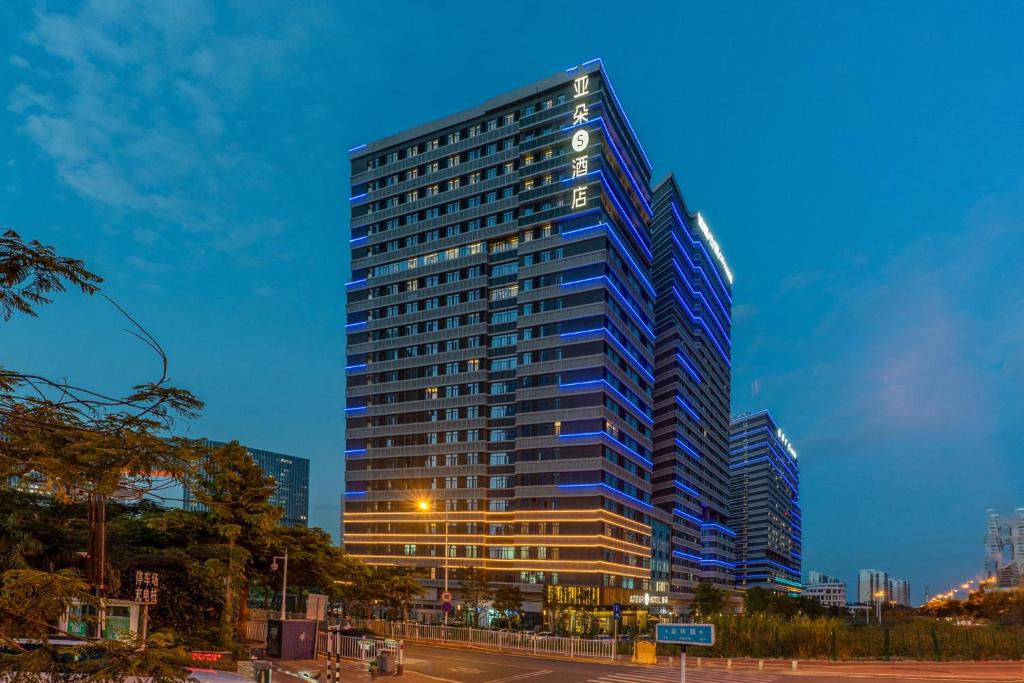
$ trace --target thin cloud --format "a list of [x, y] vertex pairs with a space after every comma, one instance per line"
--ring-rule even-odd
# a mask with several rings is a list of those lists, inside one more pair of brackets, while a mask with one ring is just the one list
[[31, 69], [28, 57], [11, 55], [8, 61], [24, 68], [21, 81], [8, 94], [7, 109], [21, 117], [20, 131], [50, 158], [61, 181], [81, 197], [124, 219], [147, 224], [135, 234], [141, 246], [157, 244], [153, 231], [182, 242], [183, 252], [191, 256], [208, 250], [234, 253], [251, 261], [281, 251], [280, 237], [287, 231], [287, 217], [274, 215], [274, 206], [252, 207], [254, 187], [266, 194], [282, 171], [272, 163], [252, 134], [247, 116], [267, 87], [286, 86], [301, 73], [298, 62], [311, 39], [305, 24], [322, 27], [329, 23], [323, 8], [282, 4], [238, 5], [237, 11], [193, 1], [169, 0], [140, 3], [89, 2], [74, 13], [37, 11], [33, 28], [24, 36], [20, 51], [33, 50]]

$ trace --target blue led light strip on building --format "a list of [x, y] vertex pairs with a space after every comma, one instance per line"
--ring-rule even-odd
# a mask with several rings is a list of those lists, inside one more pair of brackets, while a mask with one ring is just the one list
[[683, 308], [688, 316], [702, 327], [728, 367], [731, 368], [732, 366], [727, 354], [703, 319], [695, 315], [686, 303], [678, 289], [672, 284], [671, 288], [676, 298]]
[[640, 499], [620, 491], [609, 485], [602, 482], [597, 483], [583, 484], [562, 484], [558, 485], [558, 488], [574, 488], [597, 487], [601, 487], [606, 489], [648, 508], [654, 508], [651, 504], [647, 503]]
[[731, 345], [730, 336], [722, 324], [719, 320], [714, 308], [710, 306], [707, 300], [700, 291], [694, 289], [674, 256], [671, 261], [676, 270], [679, 274], [680, 278], [692, 295], [700, 299], [705, 309], [721, 333], [726, 342]]
[[[695, 246], [699, 247], [703, 253], [707, 262], [712, 265], [717, 263], [707, 251], [703, 244], [700, 240], [695, 240], [689, 235], [689, 230], [683, 227], [689, 225], [688, 221], [684, 221], [674, 201], [670, 203], [670, 207], [682, 230], [686, 235], [687, 239]], [[719, 273], [717, 267], [711, 267], [722, 289], [723, 293], [731, 303], [730, 289], [726, 286]], [[708, 282], [709, 286], [712, 284]]]
[[633, 449], [623, 443], [604, 431], [596, 431], [592, 432], [583, 432], [559, 435], [559, 439], [581, 438], [599, 436], [607, 439], [633, 457], [639, 460], [645, 465], [649, 467], [653, 467], [653, 462]]
[[600, 67], [602, 75], [603, 86], [606, 86], [618, 111], [621, 115], [632, 135], [632, 139], [635, 143], [641, 154], [649, 172], [653, 169], [652, 165], [630, 122], [615, 93], [602, 61], [599, 57], [583, 63], [583, 67], [593, 63], [598, 63]]
[[690, 494], [699, 498], [701, 496], [700, 492], [693, 488], [688, 486], [684, 483], [678, 480], [675, 480], [674, 483], [678, 488]]
[[766, 558], [757, 558], [736, 562], [737, 566], [763, 565], [766, 564], [780, 569], [788, 573], [799, 576], [800, 575], [800, 571], [791, 567], [773, 561]]
[[683, 355], [677, 352], [676, 357], [680, 364], [693, 378], [698, 384], [702, 384], [702, 380], [699, 374], [696, 370], [687, 360]]
[[702, 562], [702, 558], [696, 555], [691, 554], [676, 550], [672, 551], [673, 556], [679, 557], [690, 560], [696, 562]]
[[673, 513], [683, 518], [696, 523], [696, 524], [700, 525], [704, 524], [704, 520], [700, 519], [700, 518], [688, 513], [680, 508], [674, 508]]
[[735, 569], [737, 565], [725, 561], [714, 559], [702, 559], [700, 560], [701, 564], [707, 564], [720, 566], [731, 569]]
[[790, 480], [787, 474], [782, 471], [768, 456], [764, 456], [757, 458], [749, 459], [742, 462], [730, 465], [728, 469], [734, 470], [763, 461], [767, 462], [772, 468], [776, 470], [783, 479], [794, 495], [797, 495], [798, 489]]
[[[724, 305], [703, 270], [700, 266], [695, 265], [689, 254], [673, 231], [669, 231], [669, 236], [678, 249], [680, 254], [686, 259], [691, 269], [700, 274], [701, 278], [713, 296], [722, 314], [731, 322], [731, 315], [729, 310]], [[673, 261], [681, 275], [685, 278], [687, 276], [681, 272], [682, 270], [673, 257]], [[711, 311], [710, 306], [707, 307]]]
[[563, 389], [574, 388], [582, 386], [589, 386], [603, 383], [617, 395], [622, 400], [628, 404], [633, 410], [637, 412], [642, 419], [652, 425], [654, 424], [653, 418], [647, 415], [642, 406], [638, 405], [605, 379], [599, 379], [595, 380], [590, 380], [566, 383], [559, 385]]
[[626, 355], [645, 376], [653, 382], [654, 380], [653, 374], [646, 368], [645, 364], [626, 348], [614, 335], [607, 327], [601, 327], [578, 331], [560, 333], [560, 337], [564, 338], [574, 336], [592, 333], [601, 332], [605, 333], [605, 338], [614, 343], [620, 351]]
[[715, 523], [711, 522], [707, 522], [702, 524], [702, 528], [710, 528], [718, 530], [732, 537], [736, 537], [736, 532], [722, 525]]
[[627, 296], [618, 288], [609, 276], [605, 275], [595, 276], [567, 282], [563, 282], [561, 286], [564, 288], [575, 286], [583, 285], [600, 280], [605, 280], [612, 290], [622, 301], [633, 315], [634, 321], [639, 324], [644, 331], [647, 332], [652, 340], [656, 337], [654, 330], [642, 319], [640, 314], [634, 307]]
[[[787, 455], [779, 451], [772, 442], [766, 439], [752, 444], [745, 445], [739, 448], [730, 448], [730, 455], [734, 455], [759, 449], [764, 446], [780, 463], [795, 481], [799, 479], [798, 472], [793, 468], [792, 463]], [[731, 444], [735, 439], [730, 438]]]
[[689, 406], [687, 402], [683, 399], [677, 395], [675, 398], [678, 405], [684, 409], [696, 422], [700, 422], [700, 417], [696, 410]]
[[701, 459], [701, 455], [690, 445], [688, 443], [677, 437], [675, 440], [675, 444], [681, 448], [686, 452], [693, 457], [697, 459]]
[[631, 254], [629, 249], [617, 234], [613, 226], [605, 221], [594, 225], [575, 229], [560, 234], [565, 238], [579, 233], [597, 229], [606, 228], [608, 236], [613, 240], [625, 257], [634, 268], [632, 272], [641, 282], [650, 294], [656, 297], [657, 293], [653, 285], [649, 282], [644, 274], [644, 270], [636, 262]]

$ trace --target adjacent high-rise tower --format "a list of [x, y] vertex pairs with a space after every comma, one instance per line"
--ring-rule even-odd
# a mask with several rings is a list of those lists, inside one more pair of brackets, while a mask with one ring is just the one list
[[736, 532], [736, 584], [742, 588], [757, 586], [781, 592], [797, 593], [801, 590], [802, 540], [801, 509], [799, 503], [799, 474], [797, 452], [767, 410], [733, 417], [730, 437], [731, 477], [730, 518]]
[[[651, 192], [651, 167], [598, 59], [465, 111], [352, 150], [352, 279], [347, 285], [346, 483], [342, 529], [347, 550], [369, 562], [430, 569], [429, 590], [419, 612], [436, 615], [446, 572], [451, 592], [468, 567], [484, 568], [492, 581], [519, 584], [527, 595], [527, 611], [539, 613], [545, 601], [569, 609], [579, 606], [603, 619], [610, 604], [622, 603], [626, 621], [646, 612], [681, 611], [695, 580], [703, 576], [722, 580], [731, 569], [731, 533], [725, 522], [727, 423], [729, 396], [729, 270], [703, 218], [687, 211], [673, 179]], [[680, 464], [668, 487], [651, 481]], [[674, 357], [656, 362], [656, 346]], [[681, 269], [663, 278], [658, 267]], [[678, 304], [662, 305], [677, 290]]]

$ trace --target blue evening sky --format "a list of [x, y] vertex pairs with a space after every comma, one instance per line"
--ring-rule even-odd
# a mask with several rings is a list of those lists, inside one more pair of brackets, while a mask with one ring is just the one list
[[[911, 579], [917, 600], [981, 572], [985, 509], [1024, 506], [1022, 443], [1024, 356], [1024, 6], [1018, 3], [907, 2], [639, 3], [215, 2], [3, 2], [0, 18], [0, 223], [83, 258], [106, 279], [104, 288], [160, 339], [170, 356], [173, 381], [198, 393], [208, 406], [188, 432], [312, 458], [312, 522], [337, 533], [343, 461], [343, 285], [348, 275], [348, 148], [451, 113], [599, 55], [660, 177], [675, 171], [691, 208], [703, 210], [735, 273], [733, 408], [736, 413], [769, 407], [801, 454], [806, 567], [850, 578], [863, 566]], [[64, 296], [39, 317], [2, 326], [2, 364], [114, 391], [151, 376], [157, 367], [106, 302], [75, 294]]]

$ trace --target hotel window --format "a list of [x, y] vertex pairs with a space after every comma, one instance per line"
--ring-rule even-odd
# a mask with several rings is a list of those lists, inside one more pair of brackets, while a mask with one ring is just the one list
[[447, 135], [447, 144], [454, 144], [460, 141], [460, 133], [457, 131]]
[[460, 178], [452, 178], [447, 181], [447, 188], [449, 191], [454, 190], [459, 188], [460, 184]]
[[438, 387], [429, 387], [424, 390], [425, 392], [425, 398], [429, 400], [433, 399], [437, 399], [438, 395]]
[[513, 173], [515, 168], [513, 162], [506, 162], [503, 166], [503, 174], [509, 174]]
[[526, 190], [530, 190], [534, 188], [534, 179], [531, 178], [523, 182], [523, 189]]
[[408, 556], [416, 555], [416, 544], [404, 544], [404, 554]]
[[452, 339], [446, 341], [446, 345], [445, 350], [448, 352], [455, 351], [459, 350], [460, 346], [458, 339]]
[[512, 138], [508, 138], [502, 141], [502, 149], [506, 151], [513, 149], [514, 145], [514, 141]]
[[439, 192], [439, 184], [434, 184], [425, 187], [425, 196], [429, 197], [437, 195]]
[[486, 122], [486, 130], [489, 131], [495, 130], [497, 127], [497, 119], [492, 119]]
[[440, 141], [438, 137], [425, 143], [425, 151], [430, 151], [438, 149], [440, 145]]
[[436, 467], [438, 460], [436, 455], [430, 455], [425, 457], [425, 467]]
[[415, 202], [418, 198], [418, 190], [413, 190], [406, 193], [406, 202]]
[[478, 123], [473, 125], [468, 128], [468, 137], [475, 137], [481, 133], [481, 124]]
[[445, 398], [454, 398], [459, 396], [458, 385], [450, 385], [445, 387]]
[[458, 477], [445, 477], [445, 488], [450, 489], [458, 488]]
[[472, 372], [479, 371], [480, 367], [480, 359], [471, 359], [467, 361], [467, 371]]
[[450, 168], [454, 167], [458, 165], [460, 161], [459, 155], [454, 155], [447, 158], [447, 167]]
[[424, 173], [427, 174], [439, 171], [440, 167], [438, 161], [434, 161], [424, 165]]
[[477, 475], [470, 475], [465, 478], [465, 488], [477, 488], [479, 484]]
[[478, 183], [481, 179], [481, 175], [479, 171], [471, 173], [468, 177], [468, 184], [474, 184]]
[[406, 179], [409, 180], [414, 179], [418, 177], [418, 168], [414, 167], [408, 170], [406, 174]]
[[394, 163], [398, 161], [398, 153], [397, 151], [391, 152], [386, 155], [385, 163], [387, 164]]
[[418, 146], [414, 145], [407, 148], [405, 153], [407, 158], [415, 156], [418, 154]]
[[547, 160], [553, 158], [553, 150], [554, 149], [548, 148], [543, 151], [543, 159]]
[[467, 558], [478, 558], [478, 546], [470, 545], [471, 546], [466, 546], [465, 551]]
[[503, 125], [510, 125], [514, 123], [515, 117], [514, 112], [510, 112], [505, 114], [503, 118]]

